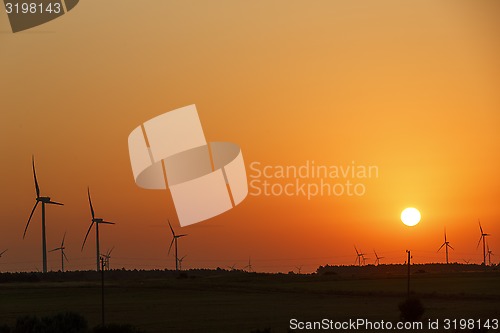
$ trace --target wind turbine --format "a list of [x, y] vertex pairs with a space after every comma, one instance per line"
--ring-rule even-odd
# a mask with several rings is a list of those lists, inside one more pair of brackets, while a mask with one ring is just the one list
[[110, 262], [111, 254], [114, 248], [114, 247], [110, 250], [108, 250], [106, 254], [104, 254], [100, 255], [104, 258], [104, 267], [106, 267], [108, 271], [109, 269], [110, 271]]
[[489, 264], [491, 267], [491, 256], [495, 254], [489, 249], [489, 245], [487, 245], [487, 252]]
[[449, 263], [448, 258], [448, 248], [454, 249], [449, 243], [447, 240], [446, 231], [446, 229], [445, 228], [444, 235], [444, 242], [440, 247], [437, 252], [439, 252], [443, 246], [445, 246], [446, 256], [446, 264], [448, 264]]
[[299, 276], [301, 273], [302, 266], [296, 266], [296, 267], [298, 271]]
[[385, 257], [379, 257], [374, 249], [374, 253], [376, 257], [375, 264], [378, 266], [380, 263], [380, 259], [382, 259]]
[[179, 268], [178, 249], [178, 243], [177, 239], [186, 236], [188, 234], [176, 235], [169, 221], [168, 222], [169, 226], [173, 237], [169, 248], [168, 254], [170, 254], [171, 249], [173, 244], [175, 243], [175, 252], [176, 272], [178, 272]]
[[64, 272], [64, 259], [69, 262], [69, 261], [66, 256], [64, 251], [65, 249], [64, 244], [66, 233], [65, 231], [62, 241], [61, 246], [52, 250], [48, 251], [51, 252], [53, 252], [59, 250], [61, 251], [61, 258], [62, 270], [60, 271]]
[[182, 263], [183, 259], [188, 255], [186, 255], [184, 256], [179, 259], [178, 260], [179, 266], [179, 270], [182, 270]]
[[236, 271], [237, 269], [236, 268], [236, 264], [231, 265], [233, 266], [227, 266], [230, 270], [231, 271]]
[[483, 263], [486, 267], [486, 253], [485, 238], [488, 236], [490, 236], [490, 234], [484, 233], [480, 222], [478, 219], [481, 235], [479, 241], [477, 245], [478, 248], [481, 241], [482, 239], [483, 247]]
[[42, 197], [40, 194], [40, 190], [37, 179], [36, 175], [35, 166], [34, 156], [32, 156], [32, 166], [35, 186], [36, 194], [36, 202], [32, 210], [27, 223], [24, 231], [23, 238], [24, 240], [29, 225], [32, 217], [40, 201], [42, 205], [42, 255], [43, 269], [43, 273], [47, 273], [47, 258], [46, 241], [45, 218], [45, 204], [64, 205], [58, 202], [52, 201], [50, 197]]
[[251, 258], [249, 257], [248, 265], [243, 268], [244, 269], [248, 269], [248, 272], [252, 272], [252, 269]]
[[365, 262], [365, 258], [366, 259], [364, 256], [365, 254], [358, 251], [356, 247], [356, 245], [355, 247], [354, 245], [357, 256], [355, 262], [356, 263], [354, 264], [359, 263], [359, 267], [360, 266], [362, 265], [361, 260], [363, 260], [363, 266]]
[[84, 241], [82, 245], [82, 252], [88, 236], [91, 230], [95, 223], [96, 237], [96, 264], [97, 270], [99, 273], [100, 269], [100, 261], [99, 240], [99, 224], [115, 224], [115, 223], [107, 221], [105, 221], [101, 218], [96, 218], [91, 199], [89, 187], [88, 190], [88, 197], [90, 208], [91, 213], [92, 221], [88, 230], [85, 237]]

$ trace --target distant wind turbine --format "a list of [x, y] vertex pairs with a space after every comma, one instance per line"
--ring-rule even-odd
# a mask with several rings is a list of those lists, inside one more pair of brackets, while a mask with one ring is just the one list
[[184, 259], [187, 255], [184, 256], [179, 259], [178, 260], [179, 266], [179, 270], [182, 270], [182, 263]]
[[236, 264], [231, 265], [233, 266], [228, 266], [226, 267], [232, 271], [236, 271], [237, 269], [236, 268]]
[[[355, 262], [355, 264], [358, 263], [360, 267], [361, 266], [365, 264], [365, 262], [366, 258], [364, 256], [365, 254], [358, 251], [356, 247], [354, 245], [357, 256]], [[362, 262], [363, 260], [363, 264]]]
[[380, 265], [380, 259], [386, 258], [384, 257], [379, 257], [374, 249], [374, 253], [376, 257], [375, 263], [377, 266]]
[[248, 265], [247, 265], [243, 268], [248, 270], [248, 272], [252, 272], [253, 271], [251, 262], [251, 258], [249, 257]]
[[465, 262], [463, 263], [469, 264], [471, 259], [467, 260], [463, 259], [461, 260]]
[[60, 250], [61, 252], [61, 262], [62, 266], [61, 267], [61, 271], [64, 272], [64, 259], [69, 262], [64, 251], [65, 249], [64, 243], [66, 234], [66, 232], [65, 231], [62, 241], [61, 246], [52, 250], [48, 251], [51, 252], [52, 252]]
[[444, 231], [444, 242], [440, 247], [437, 252], [438, 252], [444, 247], [445, 247], [446, 255], [446, 264], [450, 263], [449, 262], [448, 257], [448, 248], [454, 249], [449, 243], [447, 240], [446, 232], [446, 228]]
[[489, 249], [489, 245], [487, 245], [487, 252], [489, 264], [491, 267], [491, 256], [495, 254]]
[[105, 253], [107, 254], [101, 254], [102, 258], [104, 258], [104, 266], [109, 272], [110, 268], [110, 262], [111, 254], [114, 248], [114, 247], [112, 248]]
[[42, 197], [40, 194], [40, 190], [39, 185], [37, 179], [35, 168], [35, 163], [34, 156], [32, 156], [32, 165], [36, 195], [36, 202], [32, 210], [27, 223], [24, 231], [23, 238], [24, 240], [29, 225], [32, 217], [38, 205], [41, 201], [42, 207], [42, 255], [43, 269], [43, 273], [47, 273], [47, 259], [46, 240], [45, 217], [45, 204], [64, 205], [58, 202], [52, 201], [50, 197]]
[[100, 270], [100, 261], [99, 240], [99, 224], [115, 224], [115, 223], [107, 221], [105, 221], [101, 218], [96, 218], [91, 199], [90, 191], [88, 187], [88, 197], [90, 209], [91, 213], [92, 221], [88, 230], [85, 237], [84, 241], [82, 245], [82, 252], [88, 236], [91, 230], [95, 223], [96, 237], [96, 266], [98, 273]]
[[301, 272], [302, 266], [296, 266], [297, 271], [298, 269], [298, 273], [300, 276]]
[[179, 270], [179, 266], [178, 251], [178, 238], [180, 238], [188, 235], [186, 234], [176, 235], [169, 221], [168, 222], [169, 226], [173, 237], [169, 248], [168, 254], [170, 254], [171, 249], [173, 244], [175, 243], [175, 254], [176, 272], [180, 271]]
[[478, 248], [482, 240], [483, 246], [483, 263], [486, 267], [486, 253], [485, 238], [488, 236], [490, 236], [490, 234], [484, 233], [483, 229], [479, 220], [479, 224], [481, 235], [479, 241], [477, 245]]

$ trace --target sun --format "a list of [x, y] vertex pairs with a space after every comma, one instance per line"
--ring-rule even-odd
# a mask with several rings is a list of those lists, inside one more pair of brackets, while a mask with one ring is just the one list
[[410, 226], [414, 226], [418, 224], [421, 218], [421, 215], [419, 211], [415, 208], [410, 207], [405, 209], [404, 209], [401, 214], [401, 220], [405, 225]]

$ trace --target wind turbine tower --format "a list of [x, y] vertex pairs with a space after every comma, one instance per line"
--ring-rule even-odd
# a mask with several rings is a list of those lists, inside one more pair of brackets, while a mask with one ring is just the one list
[[46, 237], [46, 233], [45, 222], [46, 218], [45, 213], [45, 204], [62, 205], [64, 204], [58, 202], [52, 201], [50, 197], [41, 197], [39, 185], [37, 179], [35, 168], [35, 163], [34, 156], [32, 156], [32, 167], [35, 187], [36, 193], [36, 201], [30, 215], [24, 231], [23, 238], [24, 240], [29, 225], [32, 217], [39, 203], [41, 203], [42, 207], [42, 251], [43, 273], [47, 273], [47, 260]]
[[64, 251], [65, 250], [65, 246], [64, 245], [66, 233], [65, 233], [62, 240], [61, 246], [52, 250], [51, 250], [48, 252], [52, 252], [60, 250], [61, 252], [61, 271], [64, 272], [64, 259], [69, 262]]
[[449, 241], [447, 241], [446, 230], [445, 228], [444, 235], [444, 242], [440, 247], [438, 250], [438, 253], [441, 249], [441, 248], [445, 247], [446, 255], [446, 264], [450, 263], [449, 262], [448, 257], [448, 248], [454, 249], [450, 244], [449, 246]]
[[92, 221], [88, 230], [85, 237], [84, 241], [82, 245], [82, 252], [88, 236], [93, 226], [95, 225], [96, 235], [96, 269], [99, 273], [100, 269], [100, 261], [99, 240], [99, 224], [115, 224], [115, 223], [107, 221], [105, 221], [101, 218], [96, 218], [91, 199], [90, 191], [88, 187], [88, 197], [90, 209], [91, 213]]
[[485, 238], [488, 236], [490, 236], [490, 234], [484, 233], [483, 229], [479, 220], [479, 224], [481, 235], [479, 241], [477, 245], [478, 248], [482, 240], [483, 246], [483, 263], [486, 267], [486, 249], [485, 242], [486, 244]]
[[175, 243], [175, 254], [176, 272], [180, 271], [179, 270], [179, 266], [178, 249], [178, 238], [180, 238], [188, 235], [186, 234], [176, 235], [169, 221], [168, 222], [169, 226], [173, 237], [169, 248], [168, 254], [170, 254], [171, 249], [173, 244]]
[[379, 257], [374, 249], [374, 253], [376, 257], [375, 263], [377, 266], [380, 265], [380, 259], [382, 259], [385, 257]]

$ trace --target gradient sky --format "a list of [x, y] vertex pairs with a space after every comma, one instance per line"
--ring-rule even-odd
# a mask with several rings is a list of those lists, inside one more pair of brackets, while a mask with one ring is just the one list
[[[93, 233], [83, 253], [79, 250], [91, 219], [85, 189], [90, 185], [97, 215], [117, 223], [101, 228], [101, 249], [114, 247], [111, 268], [174, 268], [174, 257], [166, 255], [171, 238], [166, 221], [176, 217], [166, 192], [142, 190], [135, 185], [128, 156], [127, 137], [136, 126], [163, 112], [196, 103], [207, 141], [231, 141], [240, 144], [247, 169], [255, 160], [265, 165], [301, 165], [310, 160], [323, 165], [377, 165], [380, 177], [366, 181], [367, 193], [361, 197], [248, 197], [240, 206], [211, 220], [181, 229], [190, 235], [179, 242], [184, 268], [243, 267], [251, 256], [254, 270], [287, 272], [300, 265], [305, 273], [325, 264], [354, 264], [354, 244], [373, 260], [373, 248], [388, 263], [404, 263], [406, 249], [413, 250], [414, 262], [443, 262], [445, 253], [435, 253], [443, 241], [443, 229], [447, 227], [451, 261], [482, 262], [482, 252], [475, 247], [479, 238], [478, 217], [489, 234], [490, 248], [500, 256], [500, 61], [500, 3], [496, 1], [303, 1], [176, 1], [84, 0], [68, 14], [39, 27], [12, 35], [5, 12], [0, 12], [0, 150], [2, 161], [0, 177], [0, 250], [10, 249], [0, 260], [0, 271], [29, 271], [41, 268], [40, 213], [36, 214], [24, 241], [21, 237], [35, 197], [31, 168], [31, 154], [35, 154], [41, 192], [65, 203], [64, 207], [47, 207], [47, 248], [57, 248], [65, 231], [69, 269], [93, 269], [95, 252]], [[416, 206], [422, 213], [422, 222], [414, 228], [404, 227], [399, 218], [402, 208]], [[49, 269], [60, 268], [60, 255], [49, 253]]]

